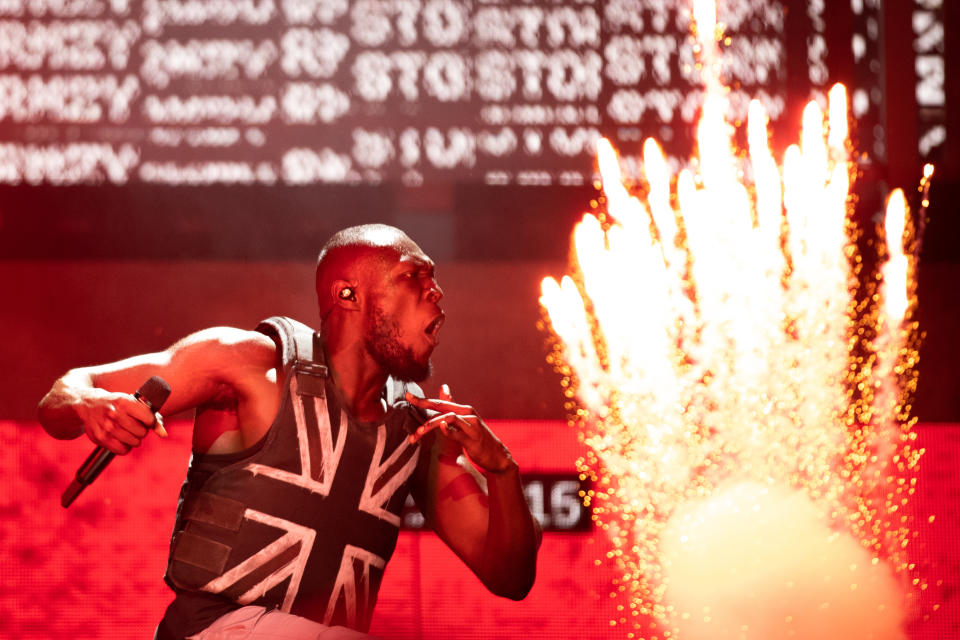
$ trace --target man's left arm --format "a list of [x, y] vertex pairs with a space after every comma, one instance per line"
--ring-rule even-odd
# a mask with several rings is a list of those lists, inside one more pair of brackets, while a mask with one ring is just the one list
[[[532, 587], [536, 571], [536, 557], [541, 538], [541, 529], [531, 514], [524, 495], [518, 466], [508, 450], [492, 432], [471, 406], [453, 403], [445, 384], [438, 399], [424, 399], [408, 394], [407, 399], [412, 405], [438, 413], [410, 436], [413, 441], [423, 439], [425, 450], [417, 470], [414, 485], [414, 496], [427, 521], [444, 541], [471, 569], [492, 593], [517, 600], [524, 598]], [[464, 452], [476, 468], [463, 458]]]

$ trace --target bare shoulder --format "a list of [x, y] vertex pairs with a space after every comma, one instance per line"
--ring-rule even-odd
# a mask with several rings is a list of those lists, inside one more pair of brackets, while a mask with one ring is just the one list
[[150, 376], [160, 376], [170, 384], [172, 393], [164, 407], [171, 413], [204, 405], [226, 395], [239, 397], [269, 394], [275, 384], [276, 350], [271, 338], [257, 332], [229, 327], [214, 327], [194, 332], [162, 351], [142, 354], [114, 362], [70, 371], [65, 377], [88, 379], [91, 385], [110, 391], [131, 393]]
[[218, 360], [227, 358], [236, 364], [265, 365], [274, 366], [276, 348], [274, 342], [267, 336], [259, 332], [229, 327], [213, 327], [198, 331], [183, 338], [170, 348], [171, 355], [200, 357], [206, 359]]
[[257, 395], [257, 390], [271, 387], [276, 379], [277, 356], [274, 342], [267, 336], [258, 332], [228, 327], [214, 327], [190, 334], [169, 348], [170, 363], [176, 370], [186, 372], [187, 376], [194, 377], [197, 382], [218, 385], [215, 396], [223, 395], [224, 385], [241, 396]]
[[245, 365], [273, 367], [275, 359], [275, 345], [270, 338], [258, 332], [229, 327], [215, 327], [201, 330], [188, 335], [162, 351], [134, 356], [119, 361], [83, 368], [97, 378], [133, 369], [140, 369], [145, 367], [176, 368], [187, 366], [204, 368], [203, 364], [220, 365], [228, 361], [234, 365]]

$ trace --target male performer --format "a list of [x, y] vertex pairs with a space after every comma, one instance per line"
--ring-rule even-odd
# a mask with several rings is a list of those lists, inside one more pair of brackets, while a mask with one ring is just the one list
[[253, 331], [221, 327], [196, 332], [162, 352], [71, 371], [57, 381], [40, 405], [39, 418], [45, 429], [56, 438], [74, 438], [85, 432], [94, 443], [122, 455], [138, 444], [152, 426], [163, 434], [162, 420], [130, 394], [146, 379], [159, 374], [173, 389], [163, 409], [169, 414], [195, 408], [191, 465], [181, 495], [165, 579], [176, 594], [157, 630], [157, 638], [365, 638], [384, 568], [394, 548], [406, 495], [411, 492], [429, 524], [494, 594], [523, 599], [533, 584], [540, 531], [525, 502], [516, 462], [471, 406], [454, 403], [444, 385], [437, 399], [423, 399], [414, 383], [427, 378], [443, 315], [433, 262], [400, 230], [384, 225], [366, 225], [338, 231], [321, 250], [316, 273], [320, 333], [287, 318], [270, 318]]

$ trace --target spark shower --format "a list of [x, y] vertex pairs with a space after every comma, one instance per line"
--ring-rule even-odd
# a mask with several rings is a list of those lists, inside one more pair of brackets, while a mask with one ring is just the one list
[[[543, 280], [541, 300], [555, 343], [549, 359], [561, 373], [570, 414], [590, 452], [577, 465], [594, 487], [582, 496], [612, 543], [607, 557], [620, 571], [612, 591], [619, 614], [610, 622], [629, 638], [735, 638], [765, 640], [769, 638], [903, 638], [902, 624], [923, 580], [914, 577], [905, 550], [916, 534], [907, 506], [915, 490], [917, 465], [923, 452], [916, 447], [910, 401], [916, 386], [919, 334], [915, 320], [915, 236], [905, 196], [899, 189], [889, 194], [876, 269], [867, 266], [857, 246], [858, 235], [875, 233], [852, 224], [851, 180], [857, 175], [849, 144], [846, 89], [838, 84], [829, 92], [826, 115], [816, 101], [805, 107], [799, 143], [788, 148], [779, 167], [769, 147], [766, 114], [758, 101], [750, 103], [745, 149], [736, 149], [720, 73], [722, 32], [713, 2], [696, 1], [693, 8], [695, 48], [706, 87], [697, 133], [698, 156], [674, 178], [655, 139], [643, 146], [644, 185], [638, 198], [623, 184], [615, 150], [603, 139], [597, 149], [604, 196], [574, 229], [571, 274]], [[926, 189], [933, 168], [927, 166], [922, 185]]]

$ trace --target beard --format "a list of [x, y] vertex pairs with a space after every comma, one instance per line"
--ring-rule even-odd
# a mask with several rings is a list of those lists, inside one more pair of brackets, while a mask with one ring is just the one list
[[419, 359], [411, 347], [400, 344], [400, 328], [396, 320], [387, 316], [379, 306], [375, 305], [372, 311], [365, 319], [364, 333], [367, 341], [367, 350], [376, 362], [386, 370], [391, 377], [404, 382], [420, 382], [428, 378], [432, 369], [429, 354]]

